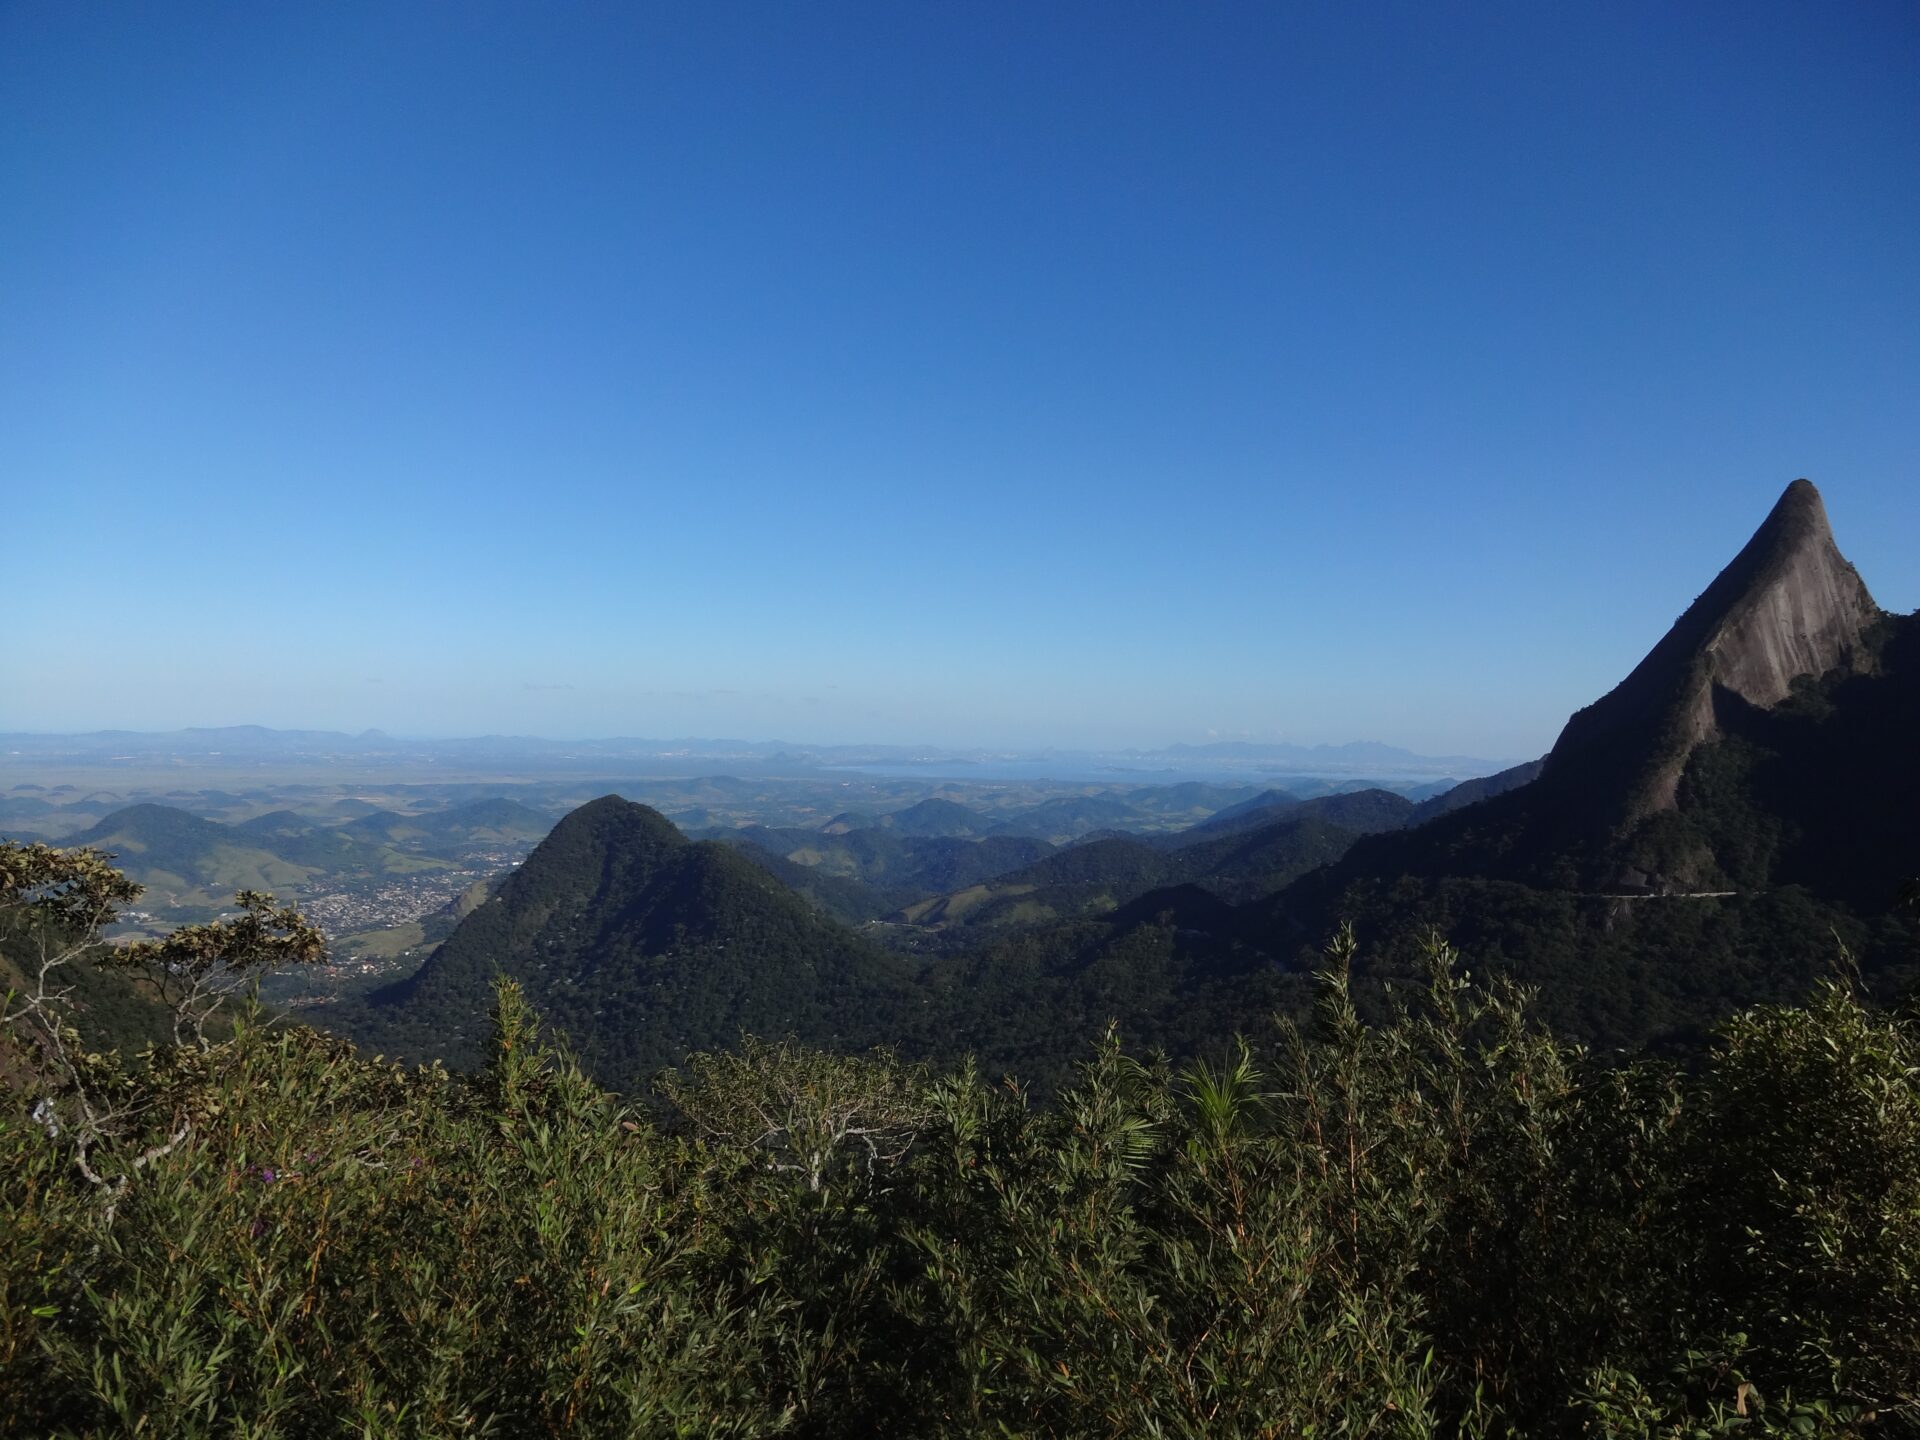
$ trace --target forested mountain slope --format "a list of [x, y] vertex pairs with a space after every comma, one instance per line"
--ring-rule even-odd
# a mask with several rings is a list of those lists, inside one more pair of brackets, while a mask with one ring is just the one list
[[1196, 885], [1223, 900], [1238, 903], [1272, 894], [1315, 868], [1339, 859], [1362, 833], [1337, 825], [1302, 806], [1285, 810], [1285, 817], [1246, 829], [1228, 828], [1173, 850], [1137, 838], [1111, 837], [1086, 842], [988, 880], [901, 908], [893, 918], [907, 924], [940, 928], [959, 926], [979, 930], [1066, 919], [1096, 918], [1117, 910], [1153, 890], [1180, 885]]
[[742, 1033], [789, 1034], [830, 1048], [862, 1048], [891, 1039], [902, 1022], [913, 983], [905, 967], [811, 907], [759, 867], [723, 844], [688, 841], [656, 811], [610, 796], [569, 814], [485, 904], [469, 914], [416, 974], [356, 1007], [339, 1007], [338, 1024], [378, 1048], [471, 1066], [484, 1058], [481, 1020], [495, 975], [518, 979], [537, 1008], [562, 1030], [602, 1083], [629, 1088], [696, 1049], [728, 1048]]

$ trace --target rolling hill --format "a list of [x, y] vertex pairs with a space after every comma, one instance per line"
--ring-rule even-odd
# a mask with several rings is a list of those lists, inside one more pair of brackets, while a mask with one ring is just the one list
[[230, 901], [235, 892], [245, 889], [290, 892], [313, 875], [316, 868], [285, 858], [267, 837], [247, 833], [165, 805], [138, 804], [113, 813], [66, 843], [97, 847], [117, 857], [116, 864], [137, 882], [179, 904], [217, 905]]
[[1284, 791], [1269, 790], [1247, 802], [1235, 805], [1176, 835], [1159, 839], [1163, 846], [1177, 848], [1231, 834], [1251, 832], [1288, 818], [1313, 818], [1358, 833], [1368, 834], [1398, 829], [1410, 823], [1417, 810], [1415, 803], [1392, 791], [1376, 788], [1365, 788], [1300, 799]]
[[1527, 784], [1539, 776], [1544, 764], [1543, 759], [1523, 763], [1491, 775], [1467, 780], [1446, 788], [1416, 802], [1414, 810], [1407, 822], [1409, 826], [1417, 826], [1442, 814], [1446, 814]]
[[711, 831], [708, 838], [751, 846], [828, 878], [855, 881], [879, 891], [892, 892], [897, 903], [971, 885], [1034, 862], [1054, 849], [1048, 842], [1025, 836], [995, 835], [978, 839], [908, 836], [880, 827], [833, 832], [792, 828], [750, 826], [735, 830]]
[[884, 815], [874, 822], [874, 827], [917, 838], [979, 838], [992, 832], [995, 827], [988, 819], [966, 806], [938, 796], [923, 800], [901, 810]]
[[479, 845], [522, 843], [544, 837], [553, 826], [550, 817], [515, 800], [495, 797], [455, 805], [442, 810], [410, 814], [378, 809], [362, 814], [339, 827], [342, 832], [357, 839], [378, 844], [400, 846], [430, 854]]
[[727, 845], [689, 841], [657, 812], [617, 797], [605, 797], [568, 815], [489, 899], [472, 911], [414, 975], [337, 1017], [346, 1029], [389, 1053], [442, 1056], [455, 1064], [478, 1063], [492, 977], [510, 974], [606, 1084], [633, 1086], [696, 1049], [725, 1048], [743, 1032], [793, 1034], [815, 1045], [858, 1049], [893, 1039], [913, 1013], [908, 969], [823, 914]]
[[1154, 890], [1184, 885], [1204, 890], [1223, 906], [1272, 894], [1310, 871], [1340, 858], [1362, 833], [1333, 823], [1305, 806], [1291, 806], [1282, 818], [1246, 829], [1230, 828], [1174, 849], [1130, 837], [1108, 837], [1075, 845], [1022, 868], [901, 907], [891, 918], [898, 923], [940, 930], [964, 927], [974, 930], [1107, 916]]
[[303, 887], [322, 879], [335, 883], [445, 869], [445, 862], [428, 856], [407, 854], [335, 827], [317, 824], [289, 810], [274, 811], [234, 826], [215, 822], [171, 806], [143, 803], [120, 809], [62, 844], [95, 846], [117, 857], [116, 864], [150, 891], [149, 899], [188, 919], [192, 910], [216, 910], [230, 903], [235, 893], [245, 889], [268, 891], [288, 900]]

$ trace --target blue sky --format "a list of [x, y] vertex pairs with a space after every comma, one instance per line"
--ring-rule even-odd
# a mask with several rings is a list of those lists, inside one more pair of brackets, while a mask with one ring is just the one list
[[1821, 485], [1841, 544], [1889, 609], [1920, 606], [1920, 13], [1908, 5], [462, 5], [88, 6], [21, 0], [0, 8], [0, 468], [10, 620], [0, 730], [251, 723], [418, 733], [678, 734], [1015, 745], [1378, 739], [1430, 751], [1529, 756], [1633, 664], [1800, 474]]

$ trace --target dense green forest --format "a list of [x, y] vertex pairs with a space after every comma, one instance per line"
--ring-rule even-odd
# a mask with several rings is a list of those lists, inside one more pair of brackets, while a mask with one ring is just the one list
[[[712, 842], [689, 842], [650, 808], [609, 796], [575, 812], [406, 980], [318, 1013], [326, 1027], [390, 1057], [473, 1066], [482, 1054], [482, 1016], [497, 973], [512, 976], [600, 1084], [631, 1094], [692, 1051], [730, 1048], [743, 1032], [786, 1035], [843, 1052], [886, 1043], [912, 1059], [1017, 1072], [1043, 1095], [1056, 1090], [1107, 1022], [1181, 1060], [1218, 1057], [1230, 1036], [1276, 1011], [1304, 1018], [1318, 949], [1345, 922], [1367, 942], [1355, 972], [1355, 1000], [1370, 1017], [1384, 1013], [1388, 987], [1418, 978], [1418, 940], [1430, 930], [1449, 935], [1475, 972], [1508, 976], [1539, 989], [1541, 1015], [1565, 1038], [1606, 1050], [1694, 1048], [1713, 1024], [1744, 1005], [1796, 1001], [1847, 952], [1871, 994], [1897, 998], [1920, 977], [1920, 917], [1890, 902], [1870, 909], [1796, 882], [1703, 897], [1597, 895], [1472, 874], [1354, 873], [1351, 862], [1311, 867], [1372, 843], [1310, 815], [1163, 850], [1128, 840], [1091, 841], [920, 910], [919, 953], [885, 948], [775, 880], [767, 860]], [[1415, 831], [1391, 855], [1407, 857]]]
[[7, 1434], [1084, 1436], [1920, 1434], [1920, 1025], [1832, 982], [1791, 1006], [1741, 1010], [1690, 1064], [1601, 1064], [1540, 1026], [1519, 991], [1469, 983], [1443, 943], [1424, 945], [1425, 982], [1370, 1024], [1349, 994], [1353, 942], [1337, 937], [1317, 976], [1307, 1025], [1259, 1015], [1219, 1063], [1176, 1067], [1124, 1034], [1097, 1035], [1070, 1083], [1044, 1107], [1015, 1079], [765, 1042], [696, 1057], [647, 1096], [617, 1101], [544, 1044], [517, 985], [500, 982], [477, 1070], [404, 1069], [312, 1030], [245, 1017], [227, 1037], [41, 1069], [35, 1115], [10, 1105], [0, 1129], [0, 1430]]
[[388, 1053], [473, 1065], [485, 1052], [484, 1014], [495, 975], [512, 972], [577, 1047], [582, 1061], [606, 1084], [633, 1089], [692, 1050], [730, 1046], [742, 1032], [791, 1033], [836, 1049], [860, 1049], [894, 1038], [910, 1010], [911, 976], [905, 967], [811, 907], [752, 862], [719, 842], [690, 842], [655, 811], [611, 796], [578, 809], [448, 937], [416, 974], [361, 1003], [332, 1006], [327, 1021]]

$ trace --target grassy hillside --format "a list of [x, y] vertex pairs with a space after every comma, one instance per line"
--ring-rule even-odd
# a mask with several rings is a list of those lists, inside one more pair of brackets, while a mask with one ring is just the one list
[[211, 908], [227, 903], [238, 890], [292, 891], [318, 872], [318, 867], [289, 860], [268, 846], [270, 842], [167, 806], [140, 804], [113, 813], [70, 842], [99, 848], [117, 857], [117, 866], [153, 893], [151, 899], [177, 907], [197, 906]]

